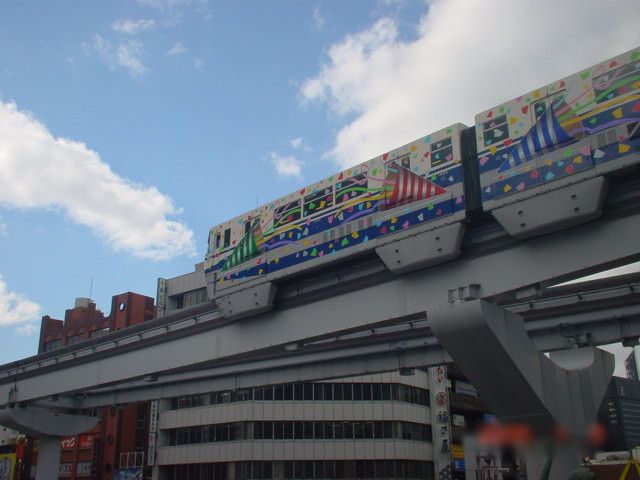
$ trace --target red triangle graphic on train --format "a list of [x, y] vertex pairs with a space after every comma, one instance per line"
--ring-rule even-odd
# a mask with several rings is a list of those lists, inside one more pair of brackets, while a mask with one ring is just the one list
[[446, 193], [446, 189], [438, 185], [433, 182], [418, 175], [405, 168], [398, 166], [397, 169], [389, 170], [388, 174], [385, 180], [385, 185], [387, 193], [387, 207], [399, 204], [403, 204], [431, 198]]

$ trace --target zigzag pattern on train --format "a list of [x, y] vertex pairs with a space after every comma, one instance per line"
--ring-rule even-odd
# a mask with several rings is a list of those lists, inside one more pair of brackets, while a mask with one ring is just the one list
[[279, 278], [373, 249], [390, 270], [400, 272], [448, 261], [459, 255], [468, 212], [481, 209], [492, 214], [511, 236], [526, 238], [579, 224], [598, 217], [606, 190], [607, 174], [640, 163], [640, 47], [477, 114], [474, 128], [456, 123], [211, 228], [204, 268], [211, 299], [232, 287], [254, 280]]

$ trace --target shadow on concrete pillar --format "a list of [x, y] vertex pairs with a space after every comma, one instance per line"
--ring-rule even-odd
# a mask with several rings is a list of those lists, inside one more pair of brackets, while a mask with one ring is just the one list
[[[559, 425], [577, 437], [583, 437], [595, 417], [613, 372], [614, 356], [594, 347], [583, 348], [555, 353], [549, 358], [537, 349], [526, 332], [522, 317], [483, 300], [472, 300], [448, 305], [427, 313], [432, 331], [455, 362], [477, 389], [480, 396], [503, 423], [527, 423], [540, 438], [550, 438]], [[571, 470], [579, 463], [579, 448], [576, 444], [558, 448], [551, 469], [551, 479], [567, 479]], [[529, 479], [537, 479], [545, 459], [543, 453], [534, 449], [527, 456]]]

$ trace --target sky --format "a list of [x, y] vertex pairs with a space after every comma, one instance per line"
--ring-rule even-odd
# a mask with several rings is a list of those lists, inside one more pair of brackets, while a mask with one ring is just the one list
[[157, 278], [188, 273], [204, 256], [209, 227], [454, 122], [472, 125], [476, 113], [640, 44], [640, 0], [585, 1], [441, 0], [314, 0], [232, 1], [198, 0], [40, 1], [0, 2], [0, 333], [4, 339], [0, 364], [35, 354], [41, 316], [62, 318], [76, 297], [90, 296], [107, 315], [114, 295], [128, 290], [155, 297]]

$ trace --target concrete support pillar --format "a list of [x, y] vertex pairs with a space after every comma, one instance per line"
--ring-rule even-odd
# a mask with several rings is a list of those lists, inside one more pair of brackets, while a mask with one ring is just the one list
[[36, 471], [36, 480], [53, 480], [58, 479], [60, 452], [60, 437], [75, 435], [91, 429], [96, 425], [98, 418], [87, 416], [69, 414], [37, 407], [27, 407], [8, 408], [0, 410], [0, 424], [11, 428], [25, 434], [40, 438]]
[[58, 477], [60, 453], [60, 437], [44, 435], [39, 438], [37, 466], [35, 480], [56, 480]]
[[[550, 358], [538, 351], [528, 335], [521, 317], [481, 299], [449, 304], [433, 311], [427, 312], [431, 329], [445, 349], [477, 389], [482, 399], [503, 422], [524, 423], [529, 424], [539, 437], [549, 437], [559, 425], [578, 437], [583, 436], [594, 419], [613, 372], [614, 360], [612, 355], [597, 348], [576, 349], [555, 354]], [[579, 462], [579, 449], [575, 446], [567, 445], [556, 450], [550, 478], [565, 479]], [[536, 480], [545, 459], [540, 452], [532, 451], [528, 458], [528, 477]]]

